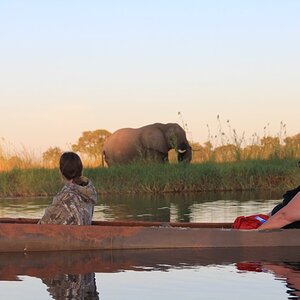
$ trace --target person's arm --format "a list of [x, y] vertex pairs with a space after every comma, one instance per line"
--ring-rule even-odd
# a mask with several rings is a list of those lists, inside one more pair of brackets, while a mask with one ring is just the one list
[[300, 193], [298, 193], [288, 204], [272, 216], [264, 223], [257, 230], [277, 229], [281, 228], [291, 223], [296, 221], [300, 221]]

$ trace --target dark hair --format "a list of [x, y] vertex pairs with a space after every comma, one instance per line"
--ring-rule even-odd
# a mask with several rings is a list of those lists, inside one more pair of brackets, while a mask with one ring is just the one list
[[83, 166], [80, 158], [76, 153], [72, 152], [66, 152], [61, 155], [59, 163], [59, 167], [62, 174], [67, 180], [76, 179], [80, 178], [82, 175]]

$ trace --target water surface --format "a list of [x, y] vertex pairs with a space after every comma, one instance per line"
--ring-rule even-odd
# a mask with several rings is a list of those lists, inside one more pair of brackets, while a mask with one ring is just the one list
[[[85, 299], [164, 299], [283, 299], [298, 299], [300, 287], [300, 249], [287, 248], [255, 249], [227, 249], [163, 250], [69, 252], [0, 254], [0, 299]], [[99, 197], [99, 202], [95, 208], [94, 220], [182, 221], [189, 222], [232, 222], [237, 216], [259, 213], [268, 213], [281, 199], [281, 194], [243, 193], [213, 193], [162, 195], [130, 195]], [[0, 199], [0, 217], [11, 217], [40, 218], [52, 199], [48, 198], [20, 198], [18, 199]]]
[[[94, 220], [130, 220], [175, 222], [179, 221], [184, 222], [230, 222], [234, 220], [236, 216], [270, 212], [273, 207], [280, 201], [281, 195], [269, 193], [256, 193], [250, 192], [228, 193], [203, 193], [181, 194], [155, 195], [118, 195], [99, 197], [94, 214]], [[22, 217], [39, 218], [42, 216], [45, 209], [51, 202], [53, 198], [23, 198], [15, 199], [0, 199], [0, 217]]]
[[222, 249], [140, 250], [67, 252], [0, 254], [0, 299], [181, 299], [295, 299], [299, 296], [300, 282], [300, 268], [298, 263], [300, 254], [299, 249], [292, 249], [278, 248], [273, 251], [266, 249], [249, 249], [243, 250], [226, 248]]

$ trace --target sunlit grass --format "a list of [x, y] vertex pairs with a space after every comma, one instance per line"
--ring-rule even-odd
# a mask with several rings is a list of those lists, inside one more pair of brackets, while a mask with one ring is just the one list
[[24, 146], [21, 147], [21, 150], [17, 150], [10, 144], [3, 139], [0, 142], [0, 171], [6, 171], [14, 169], [23, 169], [36, 168], [41, 166], [41, 160], [37, 158], [35, 154]]
[[[281, 121], [279, 132], [273, 136], [269, 134], [268, 125], [264, 127], [264, 133], [262, 137], [255, 133], [250, 138], [246, 138], [245, 132], [239, 133], [232, 126], [229, 120], [226, 121], [224, 127], [218, 114], [217, 119], [217, 132], [213, 134], [207, 124], [207, 141], [202, 144], [196, 142], [190, 141], [193, 153], [192, 163], [221, 162], [230, 162], [250, 160], [289, 159], [300, 159], [300, 133], [289, 137], [286, 133], [286, 125]], [[39, 157], [24, 146], [19, 151], [15, 150], [15, 147], [2, 138], [0, 141], [0, 171], [7, 171], [16, 168], [20, 169], [41, 168], [57, 168], [58, 164], [59, 158], [63, 151], [59, 147], [51, 147], [43, 153]], [[79, 152], [85, 167], [93, 168], [102, 166], [101, 151], [104, 141], [98, 145], [99, 149], [95, 148], [95, 141], [86, 140], [83, 144], [87, 148], [81, 147], [81, 152]], [[177, 158], [174, 150], [169, 150], [169, 159], [170, 163], [177, 163]], [[186, 124], [182, 121], [182, 125], [186, 132], [189, 132]], [[92, 143], [93, 151], [89, 151], [91, 145], [88, 143]], [[64, 151], [70, 151], [73, 149], [66, 149]]]
[[[119, 194], [130, 193], [159, 193], [249, 190], [268, 190], [273, 189], [286, 190], [299, 185], [300, 177], [300, 171], [297, 167], [297, 163], [300, 157], [300, 134], [290, 137], [286, 136], [285, 125], [281, 123], [280, 132], [272, 137], [266, 133], [260, 139], [257, 134], [253, 134], [251, 140], [246, 140], [244, 132], [240, 135], [231, 126], [230, 121], [226, 122], [227, 129], [223, 130], [221, 122], [218, 115], [218, 132], [212, 135], [208, 126], [208, 141], [202, 145], [198, 143], [191, 143], [193, 150], [192, 164], [178, 164], [175, 151], [171, 150], [169, 154], [170, 164], [135, 164], [102, 168], [101, 155], [90, 157], [85, 153], [79, 153], [83, 161], [86, 176], [91, 178], [100, 194], [115, 193]], [[38, 158], [35, 154], [24, 147], [18, 151], [3, 139], [0, 142], [0, 197], [17, 196], [32, 196], [53, 195], [59, 190], [63, 183], [58, 171], [58, 161], [62, 151], [57, 147], [51, 147]]]
[[251, 137], [247, 139], [245, 133], [238, 134], [237, 130], [232, 127], [229, 120], [226, 121], [225, 130], [219, 116], [217, 116], [218, 128], [216, 133], [212, 134], [208, 125], [207, 124], [208, 135], [207, 142], [202, 145], [195, 143], [192, 144], [193, 152], [193, 157], [192, 162], [196, 163], [209, 162], [230, 162], [250, 160], [261, 160], [284, 159], [300, 159], [300, 133], [296, 135], [288, 137], [286, 133], [286, 125], [281, 121], [279, 132], [273, 136], [268, 133], [268, 125], [264, 127], [264, 133], [261, 138], [256, 132]]
[[[298, 167], [297, 160], [292, 159], [286, 160], [272, 159], [274, 160], [253, 160], [234, 162], [218, 163], [208, 162], [200, 164], [133, 164], [126, 166], [117, 166], [109, 168], [88, 168], [84, 170], [84, 175], [91, 179], [95, 185], [100, 197], [105, 194], [119, 194], [122, 198], [122, 194], [155, 193], [175, 193], [214, 191], [245, 191], [250, 190], [254, 191], [273, 190], [285, 191], [299, 185], [300, 179], [300, 171]], [[57, 169], [34, 168], [25, 170], [17, 169], [0, 173], [0, 197], [17, 196], [39, 196], [54, 195], [64, 185]]]

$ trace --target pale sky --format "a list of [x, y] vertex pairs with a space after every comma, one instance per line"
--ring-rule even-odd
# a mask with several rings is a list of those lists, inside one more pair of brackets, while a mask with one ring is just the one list
[[106, 129], [112, 132], [122, 127], [137, 127], [156, 122], [177, 122], [181, 125], [180, 111], [189, 131], [189, 140], [202, 143], [208, 140], [208, 124], [212, 135], [218, 131], [217, 115], [221, 116], [222, 130], [227, 131], [227, 120], [238, 133], [250, 136], [255, 133], [263, 137], [265, 125], [270, 135], [279, 134], [281, 120], [286, 125], [288, 137], [300, 132], [298, 122], [300, 91], [300, 0], [211, 0], [195, 0], [177, 1], [159, 0], [145, 1], [121, 0], [103, 1], [99, 0], [79, 1], [74, 0], [30, 1], [0, 0], [0, 136], [17, 147], [21, 145], [42, 153], [51, 146], [59, 146], [64, 150], [67, 146], [77, 141], [84, 130]]

